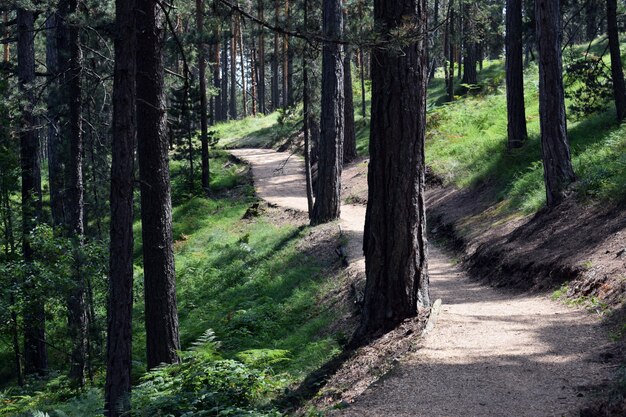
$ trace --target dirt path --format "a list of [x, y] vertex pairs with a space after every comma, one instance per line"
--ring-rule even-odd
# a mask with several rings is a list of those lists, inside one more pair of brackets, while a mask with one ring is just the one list
[[[595, 388], [608, 383], [615, 365], [606, 362], [610, 342], [598, 317], [550, 300], [546, 296], [517, 295], [502, 293], [470, 281], [453, 263], [450, 259], [435, 247], [431, 247], [429, 262], [432, 299], [442, 298], [443, 304], [437, 327], [420, 342], [420, 349], [402, 358], [394, 370], [368, 389], [350, 406], [337, 414], [353, 416], [574, 416], [593, 397]], [[283, 164], [288, 155], [269, 150], [244, 149], [231, 152], [251, 164], [258, 195], [272, 203], [300, 210], [307, 210], [301, 159], [293, 156], [288, 159], [282, 175], [275, 169]], [[342, 206], [342, 228], [348, 236], [351, 267], [362, 268], [361, 242], [365, 210], [362, 206]]]

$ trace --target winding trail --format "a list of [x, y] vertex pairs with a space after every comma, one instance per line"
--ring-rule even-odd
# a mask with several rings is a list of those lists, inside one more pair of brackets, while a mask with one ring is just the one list
[[[574, 416], [594, 397], [594, 391], [608, 383], [616, 366], [607, 354], [611, 344], [598, 316], [549, 300], [545, 295], [511, 295], [473, 282], [441, 251], [431, 245], [429, 261], [432, 299], [442, 298], [443, 304], [437, 326], [421, 340], [419, 350], [403, 357], [390, 373], [371, 386], [347, 408], [332, 415], [355, 416]], [[240, 149], [230, 151], [250, 164], [258, 195], [270, 203], [298, 210], [307, 211], [302, 160], [298, 157], [265, 149]], [[349, 240], [348, 251], [351, 268], [365, 269], [361, 251], [365, 210], [362, 206], [342, 205], [341, 225]]]

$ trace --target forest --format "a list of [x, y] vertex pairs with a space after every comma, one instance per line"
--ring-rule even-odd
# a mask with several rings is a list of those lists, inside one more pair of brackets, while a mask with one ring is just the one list
[[626, 416], [626, 124], [626, 86], [623, 69], [626, 47], [626, 2], [615, 0], [0, 0], [0, 345], [0, 417], [401, 416]]

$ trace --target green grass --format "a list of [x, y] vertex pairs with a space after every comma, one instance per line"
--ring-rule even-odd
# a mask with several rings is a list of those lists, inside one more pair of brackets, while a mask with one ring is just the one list
[[301, 128], [302, 112], [301, 107], [286, 113], [282, 110], [276, 111], [267, 115], [250, 116], [244, 119], [219, 123], [213, 128], [216, 132], [219, 139], [218, 146], [225, 149], [237, 147], [238, 148], [262, 148], [271, 147], [278, 143], [287, 139], [295, 133]]
[[[337, 351], [339, 344], [332, 338], [319, 339], [315, 337], [332, 317], [328, 314], [317, 310], [317, 300], [328, 284], [322, 273], [322, 265], [312, 257], [297, 250], [296, 245], [306, 231], [292, 226], [275, 226], [262, 216], [252, 222], [242, 221], [242, 217], [254, 199], [252, 187], [245, 182], [243, 166], [230, 161], [224, 152], [218, 152], [212, 160], [212, 190], [218, 193], [215, 199], [196, 197], [187, 198], [173, 208], [173, 230], [178, 291], [179, 315], [182, 347], [187, 348], [209, 327], [215, 331], [228, 356], [244, 350], [265, 348], [289, 350], [291, 359], [287, 368], [299, 375], [294, 380], [319, 365]], [[144, 362], [143, 305], [137, 302], [135, 310], [136, 317], [134, 355], [140, 363]], [[183, 200], [177, 193], [185, 194], [186, 179], [181, 173], [182, 165], [173, 164], [172, 177], [174, 200]], [[135, 224], [136, 258], [140, 262], [141, 246], [140, 222]], [[218, 198], [220, 190], [231, 190], [235, 187], [241, 187], [236, 197]], [[142, 270], [137, 266], [136, 275], [138, 294], [141, 294]]]
[[[251, 220], [242, 220], [244, 213], [256, 199], [249, 184], [245, 181], [246, 169], [241, 165], [233, 164], [223, 152], [217, 152], [211, 160], [214, 198], [191, 197], [187, 194], [184, 162], [172, 161], [173, 201], [177, 201], [173, 208], [173, 229], [181, 344], [183, 350], [193, 348], [194, 344], [208, 329], [212, 329], [220, 343], [219, 354], [223, 360], [237, 360], [253, 368], [261, 366], [262, 382], [270, 386], [273, 396], [299, 381], [340, 351], [340, 344], [346, 335], [329, 334], [326, 330], [329, 323], [337, 320], [336, 313], [322, 306], [321, 300], [339, 285], [337, 278], [326, 274], [326, 265], [311, 253], [298, 249], [298, 244], [308, 232], [308, 228], [289, 225], [278, 226], [262, 215]], [[0, 393], [0, 416], [13, 416], [27, 410], [60, 411], [71, 417], [101, 415], [104, 369], [97, 368], [95, 387], [80, 395], [68, 388], [68, 379], [63, 375], [53, 375], [47, 380], [34, 381], [24, 390], [14, 387]], [[133, 321], [133, 379], [137, 384], [145, 371], [145, 341], [143, 303], [143, 273], [141, 265], [141, 228], [138, 220], [135, 226], [136, 250]]]
[[213, 128], [217, 133], [219, 139], [218, 146], [225, 148], [236, 147], [263, 147], [272, 142], [274, 136], [273, 129], [277, 122], [279, 116], [278, 112], [274, 112], [264, 116], [250, 117], [240, 120], [218, 123]]
[[[525, 71], [525, 94], [526, 114], [529, 139], [523, 148], [511, 151], [506, 151], [506, 98], [503, 88], [495, 89], [492, 94], [465, 97], [454, 102], [442, 105], [429, 112], [428, 123], [428, 136], [426, 150], [427, 162], [446, 182], [463, 188], [486, 182], [495, 187], [500, 200], [505, 201], [510, 209], [527, 213], [536, 211], [545, 204], [542, 164], [540, 154], [537, 68], [532, 66]], [[568, 121], [568, 132], [572, 153], [572, 161], [578, 180], [574, 188], [579, 197], [623, 202], [626, 197], [626, 160], [624, 156], [626, 145], [626, 130], [615, 122], [615, 112], [611, 109], [579, 121]]]

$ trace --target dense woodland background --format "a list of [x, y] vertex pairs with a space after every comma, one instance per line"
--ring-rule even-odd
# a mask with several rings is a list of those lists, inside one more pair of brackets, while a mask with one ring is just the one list
[[[282, 401], [305, 377], [344, 350], [364, 345], [429, 305], [424, 194], [426, 183], [466, 189], [487, 188], [497, 219], [519, 218], [568, 204], [606, 206], [619, 217], [626, 198], [626, 132], [620, 123], [626, 114], [626, 95], [620, 47], [626, 4], [616, 0], [427, 0], [327, 0], [181, 1], [3, 0], [0, 4], [3, 59], [0, 65], [0, 250], [0, 415], [96, 416], [141, 415], [279, 415], [287, 408]], [[225, 151], [233, 147], [275, 147], [305, 156], [311, 226], [338, 219], [341, 201], [368, 205], [365, 232], [367, 279], [358, 313], [360, 325], [350, 329], [333, 329], [338, 313], [321, 302], [341, 286], [337, 264], [301, 246], [313, 229], [273, 221], [266, 214], [247, 222], [251, 207], [258, 207], [246, 166]], [[369, 193], [342, 196], [341, 171], [344, 164], [369, 162]]]

